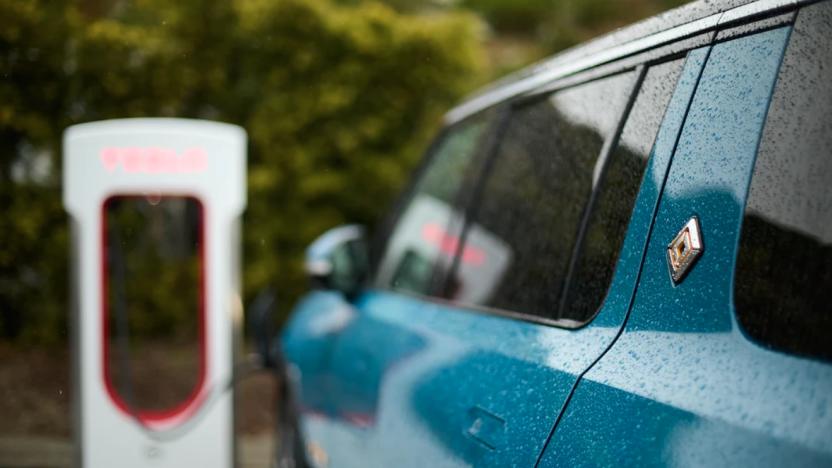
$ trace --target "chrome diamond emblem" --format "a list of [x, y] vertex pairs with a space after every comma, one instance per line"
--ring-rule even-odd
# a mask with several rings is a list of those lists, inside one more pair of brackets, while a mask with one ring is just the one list
[[688, 221], [667, 247], [667, 258], [671, 275], [674, 285], [678, 284], [684, 277], [691, 268], [697, 259], [701, 256], [704, 249], [698, 217], [694, 216], [688, 220]]

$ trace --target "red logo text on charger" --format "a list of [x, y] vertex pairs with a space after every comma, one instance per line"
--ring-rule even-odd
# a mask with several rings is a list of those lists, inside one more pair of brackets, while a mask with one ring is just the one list
[[205, 150], [199, 147], [188, 148], [182, 151], [161, 147], [105, 147], [100, 152], [100, 160], [106, 170], [112, 173], [118, 171], [129, 173], [145, 173], [149, 174], [172, 173], [193, 173], [204, 172], [207, 168], [208, 162]]

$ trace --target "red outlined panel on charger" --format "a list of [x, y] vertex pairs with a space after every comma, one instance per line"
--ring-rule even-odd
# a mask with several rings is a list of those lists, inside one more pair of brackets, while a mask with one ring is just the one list
[[149, 426], [175, 424], [191, 415], [204, 399], [207, 363], [206, 330], [206, 251], [205, 240], [206, 211], [202, 202], [194, 196], [159, 194], [127, 194], [110, 196], [101, 206], [102, 374], [111, 401], [123, 412], [136, 417]]

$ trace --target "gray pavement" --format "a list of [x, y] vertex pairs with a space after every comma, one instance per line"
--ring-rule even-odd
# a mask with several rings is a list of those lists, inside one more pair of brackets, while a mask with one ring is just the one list
[[[73, 446], [71, 441], [66, 439], [22, 436], [2, 436], [0, 440], [0, 467], [7, 468], [56, 468], [71, 467], [73, 458]], [[272, 454], [273, 446], [273, 438], [271, 434], [267, 434], [243, 436], [239, 442], [239, 468], [267, 468]]]

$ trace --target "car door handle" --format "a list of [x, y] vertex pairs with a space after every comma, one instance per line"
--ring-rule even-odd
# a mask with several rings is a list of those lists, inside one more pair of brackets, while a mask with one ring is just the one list
[[490, 450], [495, 450], [501, 445], [505, 438], [505, 431], [506, 421], [499, 416], [494, 414], [479, 406], [475, 405], [468, 410], [467, 426], [465, 429], [465, 433], [476, 442]]

